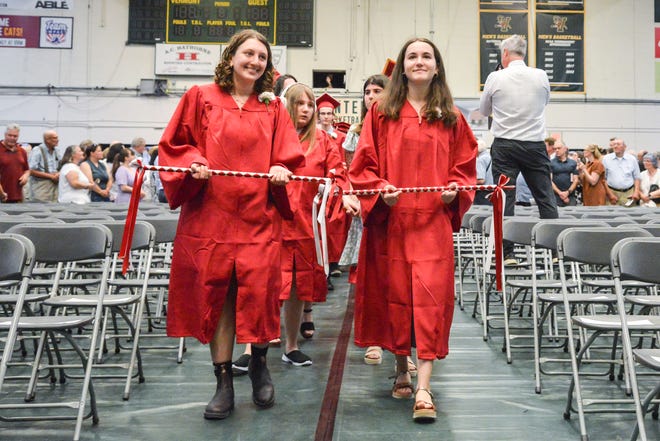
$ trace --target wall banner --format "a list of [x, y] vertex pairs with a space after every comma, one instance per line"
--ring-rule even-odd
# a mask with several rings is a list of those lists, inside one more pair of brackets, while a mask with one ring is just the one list
[[168, 44], [156, 44], [155, 59], [155, 75], [162, 75], [201, 76], [213, 76], [217, 65], [220, 59], [221, 49], [221, 45]]
[[566, 11], [584, 11], [584, 0], [536, 0], [536, 11], [543, 11], [551, 10], [555, 11], [557, 10]]
[[[501, 60], [500, 48], [501, 42], [512, 35], [517, 34], [527, 38], [528, 32], [528, 12], [504, 11], [497, 12], [491, 11], [480, 11], [480, 90], [483, 90], [486, 79], [491, 72], [495, 71]], [[529, 59], [526, 55], [525, 62]]]
[[0, 15], [0, 47], [29, 48], [42, 48], [71, 49], [73, 36], [73, 17], [51, 17], [29, 16]]
[[12, 10], [30, 11], [47, 13], [49, 14], [55, 11], [74, 11], [74, 0], [0, 0], [0, 12]]
[[536, 53], [537, 67], [546, 71], [550, 83], [551, 91], [584, 92], [584, 13], [571, 13], [570, 12], [536, 13]]

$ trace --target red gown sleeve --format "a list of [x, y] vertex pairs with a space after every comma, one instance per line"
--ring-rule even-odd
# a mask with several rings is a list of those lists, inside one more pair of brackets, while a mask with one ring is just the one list
[[[381, 169], [379, 160], [378, 141], [379, 124], [384, 120], [384, 116], [377, 111], [377, 105], [373, 105], [366, 115], [357, 148], [348, 173], [350, 181], [355, 189], [380, 189], [387, 185], [388, 181], [380, 177], [385, 175], [386, 171]], [[360, 197], [361, 211], [365, 227], [366, 226], [383, 222], [387, 219], [389, 208], [378, 195]]]
[[[448, 183], [454, 182], [461, 186], [475, 185], [476, 181], [476, 165], [477, 143], [475, 138], [461, 111], [455, 108], [454, 110], [457, 115], [457, 121], [453, 128], [452, 141], [452, 164], [450, 169]], [[462, 217], [472, 204], [475, 195], [475, 191], [459, 191], [453, 202], [449, 204], [452, 228], [454, 232], [458, 232], [460, 228]]]
[[[202, 120], [204, 107], [199, 86], [193, 86], [181, 99], [159, 142], [159, 166], [190, 167], [194, 162], [209, 166], [204, 156], [203, 135], [206, 126]], [[195, 179], [188, 173], [161, 172], [160, 177], [171, 208], [177, 208], [184, 202], [194, 197], [204, 186], [207, 181]]]

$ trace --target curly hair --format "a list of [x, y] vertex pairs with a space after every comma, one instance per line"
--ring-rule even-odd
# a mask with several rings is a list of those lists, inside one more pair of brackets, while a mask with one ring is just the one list
[[259, 32], [249, 29], [245, 29], [233, 35], [223, 52], [219, 63], [215, 69], [215, 75], [214, 82], [227, 92], [232, 92], [234, 87], [233, 76], [233, 69], [231, 65], [231, 59], [236, 53], [239, 47], [249, 39], [255, 39], [264, 45], [267, 51], [267, 62], [265, 71], [259, 79], [255, 82], [254, 91], [257, 95], [263, 92], [273, 90], [274, 76], [274, 68], [272, 60], [272, 54], [270, 46], [266, 38]]
[[[455, 125], [457, 117], [453, 109], [454, 105], [452, 96], [447, 83], [444, 65], [440, 52], [433, 42], [425, 38], [412, 38], [405, 43], [398, 56], [391, 80], [384, 91], [384, 95], [380, 102], [379, 109], [389, 118], [395, 120], [399, 118], [400, 111], [407, 98], [408, 88], [408, 80], [404, 73], [404, 62], [407, 49], [412, 43], [419, 42], [427, 43], [432, 48], [438, 72], [432, 79], [426, 99], [426, 104], [422, 111], [429, 122], [440, 120], [447, 126]], [[440, 109], [440, 115], [437, 114]]]

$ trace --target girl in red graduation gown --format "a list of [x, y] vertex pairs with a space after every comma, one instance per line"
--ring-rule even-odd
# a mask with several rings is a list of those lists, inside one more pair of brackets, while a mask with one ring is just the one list
[[[325, 301], [327, 293], [325, 274], [322, 267], [318, 264], [313, 237], [312, 214], [312, 206], [314, 197], [318, 191], [318, 185], [302, 182], [289, 183], [289, 190], [300, 193], [300, 203], [293, 219], [284, 221], [282, 239], [282, 291], [279, 299], [283, 301], [285, 332], [285, 352], [282, 356], [283, 361], [298, 366], [312, 365], [311, 358], [298, 349], [297, 334], [301, 322], [304, 302], [320, 302]], [[312, 91], [307, 85], [295, 84], [289, 88], [286, 94], [287, 109], [294, 123], [305, 154], [305, 165], [295, 172], [307, 176], [332, 177], [340, 188], [348, 190], [348, 183], [339, 148], [324, 131], [317, 128], [314, 96]], [[359, 210], [359, 203], [349, 196], [343, 196], [341, 201], [335, 202], [342, 204], [347, 211], [357, 214]]]
[[[396, 187], [474, 185], [476, 177], [475, 161], [477, 149], [475, 138], [459, 110], [455, 107], [447, 84], [443, 62], [438, 49], [428, 39], [412, 39], [407, 42], [400, 52], [392, 78], [382, 99], [369, 110], [365, 119], [357, 150], [348, 174], [355, 189], [380, 188], [391, 191], [380, 196], [361, 198], [364, 228], [358, 264], [358, 277], [356, 288], [355, 342], [360, 346], [380, 346], [394, 353], [397, 361], [397, 374], [391, 395], [396, 398], [414, 398], [413, 417], [414, 421], [434, 421], [437, 415], [429, 385], [434, 361], [447, 356], [454, 301], [454, 269], [452, 231], [458, 229], [462, 215], [470, 206], [474, 196], [472, 192], [412, 193], [403, 195]], [[419, 362], [417, 388], [413, 389], [406, 359], [415, 345]]]
[[[279, 336], [279, 294], [281, 286], [280, 257], [281, 216], [291, 214], [285, 187], [292, 170], [305, 161], [294, 127], [285, 107], [271, 92], [274, 72], [269, 44], [261, 34], [250, 29], [233, 35], [216, 69], [215, 83], [191, 88], [182, 98], [159, 143], [159, 161], [162, 166], [191, 167], [192, 174], [162, 173], [164, 189], [171, 208], [181, 206], [179, 225], [174, 245], [169, 294], [167, 329], [171, 337], [193, 336], [203, 343], [209, 343], [217, 381], [216, 393], [207, 406], [204, 415], [206, 419], [222, 419], [230, 414], [234, 405], [231, 362], [234, 341], [253, 344], [253, 353], [248, 370], [252, 383], [254, 403], [261, 407], [270, 407], [274, 402], [274, 390], [266, 364], [267, 341]], [[209, 169], [220, 169], [271, 173], [271, 180], [217, 176], [210, 179]]]

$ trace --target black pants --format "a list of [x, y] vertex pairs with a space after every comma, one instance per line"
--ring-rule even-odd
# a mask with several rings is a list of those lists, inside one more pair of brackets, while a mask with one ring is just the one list
[[[493, 169], [493, 176], [496, 182], [501, 174], [509, 177], [511, 183], [514, 183], [519, 172], [522, 174], [533, 196], [539, 211], [540, 219], [553, 219], [558, 217], [557, 205], [552, 187], [550, 161], [546, 151], [544, 142], [519, 141], [500, 138], [495, 138], [491, 147], [491, 153]], [[504, 215], [512, 217], [515, 213], [515, 190], [505, 190], [506, 200]], [[505, 242], [504, 247], [504, 255], [512, 254], [514, 244]]]

